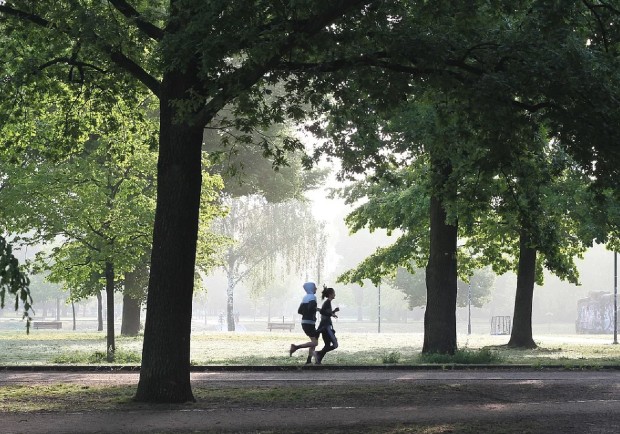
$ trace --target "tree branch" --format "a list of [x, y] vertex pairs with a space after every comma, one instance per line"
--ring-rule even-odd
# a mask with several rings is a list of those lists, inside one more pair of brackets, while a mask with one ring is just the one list
[[596, 7], [603, 7], [600, 5], [596, 6], [591, 4], [587, 1], [583, 0], [583, 4], [588, 8], [594, 17], [598, 24], [601, 32], [601, 35], [606, 52], [610, 51], [609, 50], [607, 33], [602, 19], [596, 11]]
[[74, 66], [77, 66], [78, 68], [87, 67], [91, 68], [101, 73], [105, 73], [106, 71], [94, 65], [85, 62], [81, 62], [71, 58], [65, 57], [59, 57], [46, 62], [39, 66], [39, 70], [42, 70], [48, 67], [52, 66], [56, 64], [63, 63]]
[[213, 115], [225, 106], [235, 96], [254, 85], [268, 71], [277, 65], [283, 55], [287, 53], [296, 46], [300, 36], [312, 37], [340, 17], [344, 15], [347, 10], [359, 5], [372, 3], [378, 0], [342, 0], [329, 2], [329, 8], [308, 19], [305, 23], [294, 28], [281, 43], [274, 47], [271, 57], [258, 65], [251, 62], [243, 65], [220, 82], [220, 91], [210, 100], [196, 117], [199, 124], [206, 125]]
[[42, 27], [53, 27], [50, 22], [41, 17], [37, 15], [15, 9], [9, 6], [4, 5], [0, 4], [0, 12], [9, 15], [13, 16], [21, 20], [25, 21], [29, 21], [33, 23]]
[[[160, 86], [159, 81], [131, 59], [110, 45], [103, 43], [101, 46], [104, 52], [109, 55], [111, 61], [134, 77], [142, 83], [157, 96], [159, 96]], [[16, 9], [6, 5], [0, 5], [0, 12], [17, 18], [17, 19], [30, 22], [41, 27], [49, 29], [57, 29], [56, 25], [40, 16], [22, 11]], [[92, 33], [96, 40], [103, 41], [97, 33], [93, 32]]]
[[437, 73], [446, 71], [433, 68], [421, 68], [414, 66], [392, 63], [385, 60], [374, 57], [374, 55], [363, 55], [359, 57], [350, 59], [339, 59], [327, 62], [315, 63], [289, 62], [280, 62], [276, 67], [276, 69], [292, 72], [335, 72], [350, 67], [358, 67], [362, 66], [371, 67], [378, 67], [382, 69], [414, 75], [421, 75]]
[[512, 104], [517, 107], [533, 113], [546, 108], [560, 108], [557, 105], [550, 102], [545, 102], [534, 104], [521, 102], [513, 99]]
[[131, 75], [146, 86], [155, 96], [159, 97], [160, 89], [160, 82], [155, 77], [151, 75], [139, 65], [119, 51], [113, 48], [112, 46], [105, 44], [103, 47], [107, 52], [110, 57], [111, 61]]
[[148, 21], [142, 19], [140, 13], [131, 6], [130, 4], [123, 0], [109, 0], [110, 3], [122, 14], [127, 18], [134, 22], [137, 28], [154, 40], [159, 41], [163, 40], [164, 31]]

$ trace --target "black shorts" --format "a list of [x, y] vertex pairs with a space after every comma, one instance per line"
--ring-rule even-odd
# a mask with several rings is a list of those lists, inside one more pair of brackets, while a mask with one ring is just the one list
[[315, 324], [307, 324], [303, 323], [305, 324], [301, 324], [303, 330], [308, 337], [313, 338], [317, 338], [320, 336], [320, 332], [317, 331], [316, 328]]

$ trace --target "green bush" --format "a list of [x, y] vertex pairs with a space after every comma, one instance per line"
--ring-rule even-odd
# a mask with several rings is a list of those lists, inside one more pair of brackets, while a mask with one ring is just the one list
[[399, 362], [401, 358], [401, 354], [402, 353], [393, 351], [388, 353], [387, 352], [382, 355], [382, 362], [385, 364], [395, 364]]
[[[108, 363], [106, 354], [105, 352], [97, 351], [93, 353], [75, 351], [77, 352], [64, 353], [52, 359], [52, 363], [63, 364], [95, 364]], [[139, 364], [141, 361], [141, 356], [139, 353], [132, 351], [125, 351], [116, 349], [113, 363], [120, 364]]]
[[442, 354], [435, 353], [429, 354], [420, 354], [418, 357], [420, 363], [453, 364], [495, 364], [503, 362], [503, 358], [498, 353], [486, 348], [478, 350], [457, 350], [454, 355]]

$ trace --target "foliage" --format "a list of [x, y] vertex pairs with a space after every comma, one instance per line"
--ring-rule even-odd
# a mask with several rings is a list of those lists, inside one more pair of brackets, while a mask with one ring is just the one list
[[[469, 301], [468, 296], [469, 290], [471, 287], [471, 305], [477, 307], [481, 307], [489, 300], [493, 287], [495, 275], [488, 269], [475, 270], [472, 276], [468, 278], [468, 282], [459, 279], [458, 284], [457, 306], [461, 307], [467, 306]], [[390, 280], [392, 285], [404, 293], [408, 301], [409, 308], [424, 306], [426, 302], [426, 282], [424, 269], [415, 269], [414, 273], [409, 272], [403, 268], [398, 268], [394, 278]]]
[[[51, 362], [57, 364], [99, 364], [108, 363], [107, 354], [103, 352], [99, 351], [92, 353], [74, 351], [57, 355], [51, 359]], [[131, 351], [127, 351], [120, 349], [116, 349], [114, 355], [114, 363], [121, 364], [139, 364], [141, 360], [141, 356], [139, 352]]]
[[385, 364], [398, 364], [401, 358], [401, 354], [399, 352], [395, 351], [390, 351], [392, 352], [385, 352], [382, 357], [382, 362]]
[[50, 282], [47, 278], [48, 273], [42, 273], [38, 274], [29, 274], [31, 291], [34, 299], [39, 303], [52, 300], [56, 300], [58, 298], [66, 298], [68, 295], [63, 293], [61, 285]]
[[519, 232], [524, 229], [532, 241], [532, 246], [539, 253], [536, 276], [538, 285], [542, 285], [542, 270], [543, 266], [564, 280], [577, 284], [579, 276], [574, 260], [581, 257], [587, 248], [603, 236], [605, 229], [601, 221], [606, 211], [596, 199], [591, 180], [575, 164], [562, 148], [552, 141], [548, 142], [544, 135], [535, 139], [539, 144], [524, 144], [524, 152], [516, 154], [510, 164], [503, 165], [492, 186], [493, 194], [489, 210], [476, 216], [476, 221], [470, 224], [465, 245], [475, 262], [491, 265], [496, 273], [501, 274], [509, 270], [516, 271], [519, 254]]
[[[280, 202], [293, 199], [302, 199], [304, 192], [318, 187], [326, 178], [326, 170], [317, 169], [311, 170], [303, 170], [300, 151], [282, 151], [278, 158], [265, 151], [265, 146], [273, 148], [287, 148], [282, 143], [295, 134], [290, 126], [275, 125], [266, 130], [252, 129], [251, 134], [247, 134], [227, 128], [219, 129], [207, 128], [203, 148], [208, 153], [210, 173], [218, 173], [225, 181], [224, 193], [233, 197], [253, 195], [261, 195], [271, 202]], [[261, 142], [269, 145], [256, 146]]]
[[97, 125], [100, 133], [84, 145], [84, 151], [63, 161], [25, 161], [19, 166], [3, 165], [4, 181], [1, 194], [3, 203], [12, 203], [11, 207], [1, 208], [5, 226], [15, 233], [32, 233], [28, 237], [20, 240], [29, 244], [58, 243], [50, 252], [42, 251], [38, 254], [38, 267], [51, 270], [48, 280], [62, 283], [73, 289], [72, 296], [77, 299], [91, 295], [94, 288], [86, 283], [91, 281], [93, 276], [102, 276], [106, 261], [114, 262], [117, 274], [132, 270], [137, 261], [150, 247], [150, 236], [154, 212], [154, 182], [152, 176], [157, 156], [149, 147], [148, 137], [152, 135], [152, 125], [133, 122], [122, 118], [128, 108], [119, 100], [119, 106]]
[[[592, 174], [597, 183], [605, 184], [618, 166], [600, 169], [597, 156], [586, 150], [595, 148], [613, 158], [606, 144], [613, 142], [613, 120], [620, 113], [613, 101], [618, 94], [617, 80], [607, 81], [598, 74], [618, 74], [617, 12], [610, 5], [597, 7], [574, 3], [570, 8], [524, 2], [515, 8], [502, 1], [454, 6], [448, 2], [435, 2], [432, 8], [416, 2], [404, 5], [398, 20], [377, 24], [365, 42], [383, 41], [385, 50], [363, 57], [345, 45], [333, 56], [349, 68], [333, 70], [334, 62], [322, 64], [336, 83], [317, 77], [315, 93], [327, 96], [315, 105], [321, 115], [309, 129], [327, 141], [317, 151], [342, 158], [344, 176], [371, 172], [370, 181], [379, 184], [374, 192], [366, 187], [367, 197], [377, 196], [377, 203], [365, 203], [349, 217], [350, 227], [406, 229], [394, 248], [380, 250], [343, 279], [355, 281], [392, 273], [399, 259], [423, 265], [424, 233], [417, 225], [422, 208], [410, 206], [407, 214], [414, 216], [409, 222], [395, 208], [407, 205], [407, 197], [415, 204], [431, 193], [408, 195], [411, 184], [403, 181], [409, 174], [393, 173], [404, 165], [420, 165], [420, 155], [431, 149], [436, 158], [449, 158], [452, 174], [445, 186], [425, 185], [442, 198], [451, 221], [457, 220], [470, 230], [486, 217], [485, 229], [497, 228], [492, 243], [505, 231], [505, 221], [494, 221], [488, 205], [497, 193], [494, 177], [501, 172], [508, 184], [528, 178], [529, 187], [522, 184], [514, 199], [534, 237], [548, 267], [564, 278], [577, 281], [573, 260], [593, 238], [573, 236], [578, 228], [561, 226], [563, 209], [556, 206], [562, 193], [536, 206], [532, 187], [542, 190], [536, 194], [546, 198], [545, 181], [555, 168], [533, 167], [534, 161], [543, 162], [547, 150], [539, 146], [541, 138], [559, 148], [549, 159], [561, 162], [563, 153], [570, 154], [582, 172], [573, 179]], [[445, 192], [457, 182], [459, 200], [446, 202]], [[515, 258], [514, 242], [507, 237], [504, 247], [489, 247], [498, 252], [512, 249]], [[486, 263], [504, 261], [501, 255], [493, 254]], [[594, 118], [599, 118], [598, 130], [593, 132]], [[382, 193], [394, 206], [384, 205]], [[395, 36], [387, 42], [382, 39], [387, 33]], [[316, 63], [309, 72], [322, 70]], [[564, 205], [574, 213], [573, 202]], [[522, 222], [508, 221], [517, 228]], [[578, 189], [584, 192], [590, 181]], [[364, 195], [353, 193], [357, 200]], [[371, 209], [372, 218], [364, 214]]]
[[496, 364], [504, 362], [504, 360], [500, 354], [487, 348], [483, 348], [478, 350], [470, 350], [466, 349], [457, 350], [454, 355], [432, 353], [428, 354], [421, 353], [418, 359], [420, 363], [455, 364]]
[[315, 219], [307, 203], [294, 200], [278, 203], [270, 203], [263, 197], [255, 196], [236, 198], [227, 198], [228, 213], [225, 217], [215, 221], [213, 225], [214, 232], [231, 240], [231, 244], [224, 248], [221, 255], [221, 263], [228, 280], [227, 296], [228, 324], [229, 330], [234, 330], [233, 309], [233, 296], [235, 285], [244, 280], [252, 282], [253, 294], [258, 295], [273, 282], [276, 273], [288, 274], [293, 271], [314, 270], [323, 252], [318, 245], [324, 236], [322, 227]]
[[221, 193], [224, 188], [224, 184], [222, 179], [219, 175], [209, 174], [208, 170], [210, 166], [207, 154], [203, 155], [204, 174], [202, 180], [198, 234], [195, 269], [196, 269], [196, 280], [200, 281], [200, 274], [207, 274], [214, 268], [221, 265], [220, 259], [221, 251], [231, 243], [231, 240], [224, 235], [219, 235], [213, 230], [212, 225], [219, 219], [225, 218], [228, 211], [226, 207], [221, 204]]
[[23, 309], [23, 318], [27, 318], [27, 331], [29, 331], [30, 323], [30, 313], [32, 310], [32, 299], [29, 286], [30, 282], [23, 269], [20, 268], [18, 260], [14, 257], [11, 246], [4, 237], [0, 236], [0, 308], [4, 308], [6, 295], [15, 295], [15, 310], [18, 310], [21, 302]]
[[[553, 138], [563, 143], [581, 167], [595, 175], [598, 182], [610, 181], [616, 169], [607, 158], [616, 159], [609, 145], [613, 141], [615, 120], [620, 113], [614, 101], [618, 93], [618, 80], [608, 79], [618, 74], [618, 11], [609, 5], [591, 8], [585, 3], [574, 2], [569, 6], [556, 3], [484, 1], [455, 5], [447, 1], [439, 1], [430, 6], [422, 2], [403, 2], [397, 19], [377, 22], [359, 45], [341, 45], [332, 56], [350, 67], [333, 73], [337, 85], [324, 79], [317, 79], [317, 86], [330, 86], [334, 92], [321, 88], [329, 97], [316, 106], [330, 116], [330, 127], [326, 131], [332, 139], [319, 150], [343, 157], [345, 171], [358, 174], [370, 168], [378, 169], [395, 158], [386, 152], [378, 152], [384, 148], [381, 138], [382, 129], [375, 128], [376, 120], [383, 118], [406, 99], [415, 103], [429, 88], [443, 95], [443, 101], [458, 101], [457, 114], [468, 116], [470, 126], [466, 130], [482, 132], [476, 138], [488, 166], [511, 160], [513, 150], [519, 149], [519, 142], [512, 139], [507, 129], [518, 130], [534, 117], [548, 125]], [[395, 140], [393, 150], [406, 151], [412, 142]], [[459, 141], [452, 145], [453, 154], [459, 154], [463, 143]], [[314, 127], [314, 131], [325, 131], [322, 118]], [[384, 44], [381, 51], [372, 52], [372, 43]], [[592, 153], [594, 149], [603, 154], [603, 163]], [[321, 71], [315, 63], [313, 71]]]

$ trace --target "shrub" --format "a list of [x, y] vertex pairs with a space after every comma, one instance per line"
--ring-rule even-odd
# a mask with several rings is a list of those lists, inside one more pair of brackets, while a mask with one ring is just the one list
[[[97, 351], [93, 353], [83, 352], [76, 352], [64, 353], [52, 359], [52, 363], [63, 364], [95, 364], [108, 363], [106, 357], [107, 357], [105, 352]], [[125, 351], [117, 349], [115, 353], [115, 359], [113, 363], [120, 364], [131, 364], [135, 363], [139, 364], [141, 361], [141, 356], [139, 353], [132, 351]]]
[[495, 364], [503, 362], [502, 358], [498, 353], [486, 348], [478, 350], [457, 350], [454, 355], [442, 354], [435, 353], [429, 354], [419, 354], [419, 363], [455, 364]]
[[399, 362], [401, 357], [401, 353], [393, 351], [388, 353], [384, 353], [382, 356], [382, 362], [385, 364], [395, 364]]

